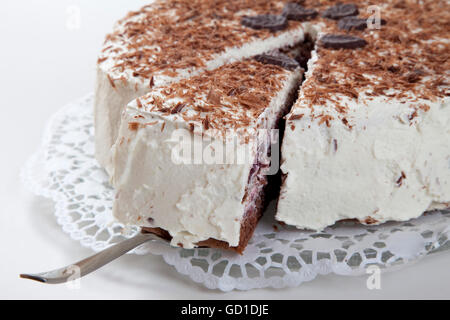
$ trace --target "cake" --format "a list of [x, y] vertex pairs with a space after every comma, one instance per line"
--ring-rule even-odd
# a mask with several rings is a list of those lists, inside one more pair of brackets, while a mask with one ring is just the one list
[[[298, 99], [287, 118], [285, 134], [282, 147], [282, 170], [284, 178], [275, 219], [302, 229], [322, 230], [340, 220], [355, 219], [364, 224], [378, 224], [388, 221], [404, 221], [418, 217], [426, 211], [450, 206], [450, 101], [449, 97], [450, 55], [450, 5], [444, 1], [379, 1], [382, 16], [381, 29], [367, 30], [366, 19], [348, 17], [335, 22], [327, 18], [318, 18], [317, 23], [323, 22], [316, 47]], [[333, 50], [320, 41], [328, 35], [342, 34], [362, 39], [366, 42], [363, 48]], [[360, 12], [367, 12], [368, 1], [358, 1]], [[317, 9], [323, 12], [331, 5], [325, 1], [324, 6]]]
[[249, 0], [220, 0], [216, 1], [194, 0], [162, 1], [158, 0], [138, 11], [130, 13], [116, 24], [113, 32], [107, 36], [98, 60], [97, 69], [97, 83], [95, 93], [95, 151], [97, 160], [110, 174], [111, 170], [111, 147], [115, 143], [120, 122], [121, 113], [130, 101], [143, 95], [158, 87], [196, 75], [206, 70], [212, 70], [225, 64], [260, 54], [272, 50], [292, 45], [303, 41], [308, 25], [298, 21], [291, 21], [287, 25], [287, 18], [282, 18], [271, 22], [269, 17], [269, 22], [263, 29], [248, 27], [243, 23], [259, 25], [251, 19], [270, 12], [283, 10], [284, 1]]
[[[171, 241], [172, 245], [188, 248], [199, 246], [226, 248], [242, 253], [255, 228], [264, 206], [264, 193], [272, 148], [268, 133], [279, 127], [283, 128], [281, 155], [281, 183], [276, 220], [302, 229], [321, 230], [341, 220], [353, 219], [365, 224], [378, 224], [388, 221], [405, 221], [419, 216], [428, 210], [450, 206], [450, 162], [449, 37], [450, 5], [444, 1], [383, 0], [374, 5], [370, 0], [340, 3], [331, 0], [279, 1], [255, 0], [169, 0], [155, 2], [121, 20], [107, 38], [99, 58], [95, 108], [96, 157], [109, 174], [116, 193], [113, 212], [119, 222], [140, 226]], [[200, 151], [215, 154], [216, 149], [227, 145], [231, 134], [238, 152], [249, 155], [243, 163], [211, 164], [174, 155], [174, 150], [184, 149], [177, 141], [202, 141]], [[308, 69], [301, 84], [303, 69]]]
[[117, 192], [113, 210], [116, 218], [126, 224], [137, 225], [171, 240], [173, 245], [188, 248], [200, 246], [227, 248], [240, 252], [244, 250], [261, 215], [264, 204], [264, 189], [267, 183], [267, 170], [270, 166], [270, 156], [273, 134], [272, 130], [277, 128], [281, 117], [287, 113], [297, 93], [303, 71], [295, 60], [286, 59], [285, 68], [271, 64], [259, 62], [268, 60], [270, 55], [228, 64], [213, 71], [207, 71], [197, 76], [155, 89], [150, 93], [131, 102], [123, 115], [117, 141], [113, 150], [113, 171], [112, 180]]

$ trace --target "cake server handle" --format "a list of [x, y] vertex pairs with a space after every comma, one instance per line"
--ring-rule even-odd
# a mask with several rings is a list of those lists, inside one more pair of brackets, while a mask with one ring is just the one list
[[92, 256], [71, 265], [62, 268], [47, 272], [35, 274], [21, 274], [20, 277], [25, 279], [29, 279], [48, 284], [58, 284], [63, 283], [80, 278], [98, 269], [123, 255], [142, 244], [151, 240], [162, 240], [153, 234], [141, 232], [134, 237], [123, 241], [112, 246]]

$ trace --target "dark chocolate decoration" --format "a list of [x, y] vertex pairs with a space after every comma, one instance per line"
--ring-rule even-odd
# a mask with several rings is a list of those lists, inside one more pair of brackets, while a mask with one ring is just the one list
[[303, 21], [306, 20], [314, 18], [318, 15], [317, 11], [313, 9], [309, 9], [305, 8], [297, 3], [287, 3], [284, 8], [282, 14], [284, 16], [289, 20]]
[[358, 37], [347, 35], [338, 35], [328, 34], [323, 36], [320, 40], [321, 45], [326, 48], [339, 49], [343, 48], [346, 49], [352, 49], [364, 47], [368, 43], [363, 39]]
[[352, 16], [357, 16], [359, 13], [358, 7], [354, 4], [338, 4], [334, 6], [329, 8], [322, 13], [323, 17], [331, 19], [338, 20], [345, 17]]
[[[380, 25], [386, 25], [387, 23], [388, 22], [384, 19], [380, 19]], [[365, 20], [368, 21], [368, 20], [369, 19]]]
[[262, 63], [267, 64], [271, 64], [276, 65], [289, 70], [294, 70], [299, 67], [300, 67], [299, 63], [295, 60], [284, 54], [280, 52], [274, 51], [270, 52], [255, 56], [255, 60]]
[[339, 30], [344, 30], [348, 31], [353, 29], [356, 30], [363, 30], [367, 28], [367, 20], [365, 19], [355, 17], [351, 16], [352, 17], [345, 17], [339, 20], [338, 25]]
[[248, 16], [244, 16], [241, 20], [242, 25], [255, 29], [268, 29], [272, 31], [279, 31], [285, 29], [288, 25], [288, 21], [285, 16], [278, 15], [264, 14], [266, 15]]

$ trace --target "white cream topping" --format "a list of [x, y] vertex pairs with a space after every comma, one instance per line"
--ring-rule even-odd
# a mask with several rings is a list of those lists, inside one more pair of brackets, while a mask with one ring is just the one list
[[111, 148], [115, 141], [118, 133], [121, 116], [125, 106], [132, 100], [147, 93], [149, 89], [140, 84], [136, 84], [131, 80], [126, 83], [119, 81], [115, 81], [115, 88], [112, 87], [108, 78], [107, 73], [101, 68], [97, 68], [97, 76], [94, 107], [95, 129], [95, 154], [98, 161], [106, 170], [109, 174], [112, 170], [111, 155]]

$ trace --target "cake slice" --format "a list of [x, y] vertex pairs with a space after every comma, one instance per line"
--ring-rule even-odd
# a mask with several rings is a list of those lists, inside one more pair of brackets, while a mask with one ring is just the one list
[[198, 74], [206, 70], [212, 70], [230, 62], [238, 61], [267, 51], [302, 42], [309, 24], [297, 21], [289, 21], [280, 14], [284, 7], [284, 1], [249, 0], [223, 0], [219, 1], [201, 0], [168, 0], [156, 1], [136, 12], [132, 12], [115, 26], [114, 32], [108, 35], [98, 60], [96, 89], [95, 94], [95, 130], [96, 158], [107, 171], [111, 172], [110, 150], [116, 139], [120, 123], [120, 116], [125, 107], [130, 101], [147, 93], [154, 88], [166, 85]]
[[171, 240], [173, 245], [188, 248], [200, 246], [227, 248], [243, 253], [259, 219], [264, 205], [264, 188], [267, 183], [266, 173], [270, 163], [271, 139], [280, 119], [287, 113], [295, 98], [302, 76], [302, 71], [297, 62], [282, 55], [263, 55], [256, 58], [233, 63], [177, 83], [155, 89], [150, 93], [130, 103], [123, 114], [117, 141], [113, 148], [113, 174], [112, 179], [116, 192], [113, 211], [117, 220], [127, 225], [137, 225]]
[[[297, 101], [287, 118], [286, 129], [282, 147], [282, 170], [284, 177], [276, 219], [302, 229], [322, 230], [340, 220], [355, 219], [364, 224], [377, 224], [389, 221], [404, 221], [418, 217], [428, 210], [450, 206], [450, 118], [449, 79], [450, 73], [448, 15], [449, 3], [432, 1], [382, 1], [378, 7], [382, 12], [381, 29], [367, 29], [367, 20], [353, 17], [338, 22], [323, 18], [324, 24]], [[322, 12], [340, 13], [346, 10], [336, 10], [333, 3], [324, 1]], [[362, 13], [372, 3], [362, 0], [358, 5]], [[353, 11], [356, 5], [346, 5]]]

